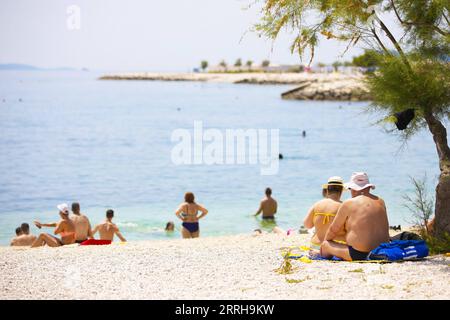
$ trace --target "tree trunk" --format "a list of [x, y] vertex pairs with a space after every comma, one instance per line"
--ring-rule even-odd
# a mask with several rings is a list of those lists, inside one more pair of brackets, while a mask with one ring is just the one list
[[440, 174], [438, 183], [436, 189], [435, 216], [435, 221], [433, 229], [433, 234], [437, 237], [441, 237], [446, 232], [450, 235], [450, 149], [447, 142], [447, 132], [445, 126], [431, 113], [425, 113], [425, 119], [430, 131], [433, 136], [439, 158]]

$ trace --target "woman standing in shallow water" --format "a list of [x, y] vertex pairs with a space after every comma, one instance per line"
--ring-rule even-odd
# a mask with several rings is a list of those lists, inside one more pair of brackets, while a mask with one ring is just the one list
[[[187, 192], [185, 195], [185, 202], [183, 202], [175, 212], [176, 216], [183, 221], [182, 226], [182, 238], [198, 238], [200, 233], [199, 229], [199, 225], [198, 221], [205, 216], [209, 211], [202, 206], [194, 202], [195, 198], [193, 192]], [[200, 215], [198, 215], [198, 211], [202, 211]]]

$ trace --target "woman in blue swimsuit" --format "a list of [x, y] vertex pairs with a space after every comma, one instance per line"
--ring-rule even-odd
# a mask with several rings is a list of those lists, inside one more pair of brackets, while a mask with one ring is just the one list
[[[177, 217], [183, 221], [182, 226], [182, 238], [198, 238], [200, 233], [199, 229], [199, 225], [198, 221], [205, 216], [209, 211], [202, 206], [194, 202], [195, 198], [193, 192], [187, 192], [185, 195], [185, 201], [179, 207], [175, 213]], [[200, 215], [198, 215], [198, 211], [202, 211]]]

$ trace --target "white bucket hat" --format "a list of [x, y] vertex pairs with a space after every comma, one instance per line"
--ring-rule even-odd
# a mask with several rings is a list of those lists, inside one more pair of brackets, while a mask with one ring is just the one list
[[66, 213], [64, 214], [69, 214], [69, 207], [66, 203], [62, 203], [62, 204], [57, 205], [58, 210], [61, 212]]
[[363, 172], [354, 172], [351, 177], [349, 182], [345, 184], [345, 188], [350, 189], [357, 191], [359, 191], [365, 189], [369, 187], [373, 189], [375, 189], [375, 185], [370, 183], [367, 173]]

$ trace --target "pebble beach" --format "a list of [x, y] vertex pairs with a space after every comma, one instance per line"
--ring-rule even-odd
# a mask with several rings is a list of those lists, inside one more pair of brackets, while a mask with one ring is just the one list
[[445, 299], [450, 299], [450, 257], [442, 255], [429, 257], [421, 261], [382, 264], [318, 261], [306, 262], [292, 260], [292, 273], [280, 274], [277, 270], [283, 263], [281, 252], [284, 247], [308, 245], [309, 236], [297, 234], [288, 237], [270, 233], [257, 236], [249, 234], [183, 240], [179, 239], [129, 242], [103, 246], [82, 246], [74, 245], [55, 248], [44, 247], [35, 249], [0, 247], [0, 299], [195, 299], [252, 299], [271, 300], [294, 299]]

